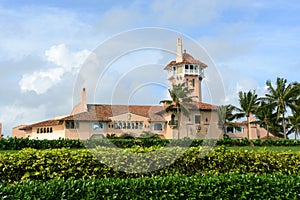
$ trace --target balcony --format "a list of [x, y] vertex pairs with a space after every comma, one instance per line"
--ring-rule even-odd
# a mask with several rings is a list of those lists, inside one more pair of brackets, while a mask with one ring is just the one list
[[168, 121], [168, 125], [172, 128], [174, 128], [178, 126], [178, 120], [170, 120], [172, 121]]
[[200, 70], [196, 69], [185, 69], [185, 74], [190, 75], [200, 75]]

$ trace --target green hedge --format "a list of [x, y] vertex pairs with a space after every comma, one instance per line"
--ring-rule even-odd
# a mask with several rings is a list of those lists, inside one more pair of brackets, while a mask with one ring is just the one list
[[217, 176], [212, 175], [184, 177], [186, 176], [176, 176], [128, 179], [68, 179], [52, 180], [47, 182], [31, 181], [7, 186], [0, 183], [0, 196], [4, 199], [47, 199], [51, 200], [56, 199], [300, 199], [300, 176], [290, 175], [260, 175], [246, 174], [242, 175], [234, 174], [226, 174]]
[[46, 180], [58, 178], [68, 178], [72, 177], [79, 178], [88, 178], [93, 177], [98, 178], [115, 177], [120, 178], [150, 176], [167, 176], [175, 174], [179, 174], [192, 175], [196, 174], [251, 173], [258, 174], [269, 173], [292, 174], [300, 174], [300, 152], [249, 151], [245, 150], [229, 150], [223, 147], [216, 148], [212, 150], [204, 147], [198, 147], [184, 148], [180, 147], [162, 148], [157, 147], [145, 148], [138, 147], [124, 150], [117, 148], [97, 147], [92, 154], [87, 150], [76, 150], [64, 149], [42, 150], [27, 149], [14, 153], [4, 153], [0, 154], [0, 182], [9, 183], [27, 180]]
[[52, 140], [48, 140], [46, 139], [42, 140], [38, 140], [34, 139], [32, 140], [28, 138], [11, 138], [13, 137], [6, 139], [0, 139], [0, 150], [20, 150], [24, 148], [44, 149], [57, 148], [84, 148], [84, 144], [79, 140], [64, 139]]
[[217, 139], [186, 139], [174, 140], [146, 138], [126, 139], [109, 139], [83, 140], [85, 141], [67, 139], [49, 140], [31, 140], [28, 138], [25, 139], [21, 138], [10, 138], [6, 139], [0, 139], [0, 150], [19, 150], [25, 148], [43, 149], [56, 148], [85, 148], [83, 147], [92, 148], [98, 146], [129, 148], [137, 146], [147, 147], [156, 146], [180, 146], [184, 147], [211, 146], [219, 146], [223, 145], [228, 146], [248, 146], [252, 145], [257, 146], [300, 146], [300, 140], [274, 140], [270, 139], [264, 140], [233, 139], [228, 138], [216, 140]]

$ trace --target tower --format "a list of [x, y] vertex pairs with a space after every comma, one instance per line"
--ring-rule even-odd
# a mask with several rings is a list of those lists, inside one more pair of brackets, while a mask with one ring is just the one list
[[190, 95], [195, 96], [196, 96], [195, 101], [200, 102], [202, 102], [202, 98], [201, 83], [204, 77], [204, 70], [207, 66], [206, 64], [201, 62], [201, 61], [194, 59], [190, 54], [186, 53], [186, 49], [182, 54], [182, 42], [181, 38], [178, 38], [177, 43], [177, 51], [176, 60], [170, 62], [164, 69], [168, 71], [169, 76], [168, 79], [171, 83], [172, 84], [185, 83], [186, 87], [193, 90], [194, 92]]

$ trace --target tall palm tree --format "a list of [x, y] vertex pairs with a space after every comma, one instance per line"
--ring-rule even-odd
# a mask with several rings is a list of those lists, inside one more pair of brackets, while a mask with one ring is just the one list
[[255, 113], [258, 107], [259, 103], [259, 99], [254, 89], [253, 93], [250, 89], [247, 93], [245, 92], [240, 91], [239, 94], [239, 100], [240, 108], [238, 108], [240, 113], [237, 114], [246, 116], [247, 120], [248, 131], [247, 132], [247, 137], [249, 140], [250, 134], [250, 115]]
[[227, 126], [231, 126], [235, 127], [235, 123], [231, 121], [235, 120], [233, 119], [237, 119], [243, 116], [236, 115], [238, 114], [236, 112], [237, 110], [237, 108], [235, 106], [228, 104], [230, 105], [224, 105], [218, 106], [217, 110], [219, 121], [219, 125], [221, 126], [223, 137], [226, 135], [226, 128]]
[[166, 112], [170, 112], [176, 115], [177, 115], [178, 123], [177, 127], [178, 131], [178, 140], [180, 137], [180, 133], [181, 113], [182, 113], [186, 116], [188, 116], [190, 112], [190, 109], [194, 107], [192, 103], [195, 96], [191, 96], [191, 93], [194, 91], [185, 86], [185, 83], [181, 83], [177, 84], [173, 84], [171, 89], [168, 89], [171, 100], [163, 100], [159, 102], [167, 105], [166, 109]]
[[263, 98], [267, 100], [271, 103], [274, 103], [275, 107], [276, 105], [276, 110], [277, 118], [276, 116], [277, 121], [279, 121], [281, 116], [281, 121], [283, 129], [283, 134], [285, 139], [287, 139], [286, 126], [286, 117], [285, 115], [287, 111], [287, 109], [293, 107], [295, 104], [295, 102], [299, 101], [299, 94], [300, 88], [298, 83], [293, 83], [287, 84], [287, 80], [282, 78], [277, 78], [276, 83], [276, 88], [273, 87], [272, 82], [268, 80], [266, 83], [268, 90], [269, 93], [265, 95], [267, 97]]

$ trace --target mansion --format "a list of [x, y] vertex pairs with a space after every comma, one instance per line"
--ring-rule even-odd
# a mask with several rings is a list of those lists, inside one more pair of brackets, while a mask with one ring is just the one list
[[[18, 126], [13, 128], [12, 137], [28, 137], [32, 139], [57, 139], [61, 138], [76, 139], [86, 139], [104, 137], [109, 134], [114, 134], [119, 136], [125, 133], [130, 134], [137, 137], [146, 132], [151, 132], [167, 139], [176, 139], [188, 137], [191, 138], [218, 138], [222, 137], [222, 132], [218, 123], [218, 119], [217, 106], [202, 102], [202, 96], [201, 85], [204, 78], [204, 71], [208, 66], [187, 53], [182, 51], [182, 43], [181, 38], [178, 38], [176, 59], [167, 64], [164, 69], [168, 72], [168, 79], [172, 85], [180, 83], [192, 90], [193, 101], [188, 116], [179, 113], [180, 117], [175, 113], [170, 112], [166, 112], [167, 105], [163, 103], [157, 106], [145, 105], [119, 105], [97, 104], [86, 104], [86, 96], [87, 90], [83, 88], [81, 94], [81, 100], [72, 110], [69, 115], [57, 117], [47, 120], [32, 124]], [[227, 134], [232, 137], [242, 138], [247, 136], [247, 125], [244, 123], [239, 123], [240, 129], [228, 129]], [[262, 137], [267, 134], [265, 130], [254, 124], [251, 128], [250, 138], [256, 138], [258, 134]]]

